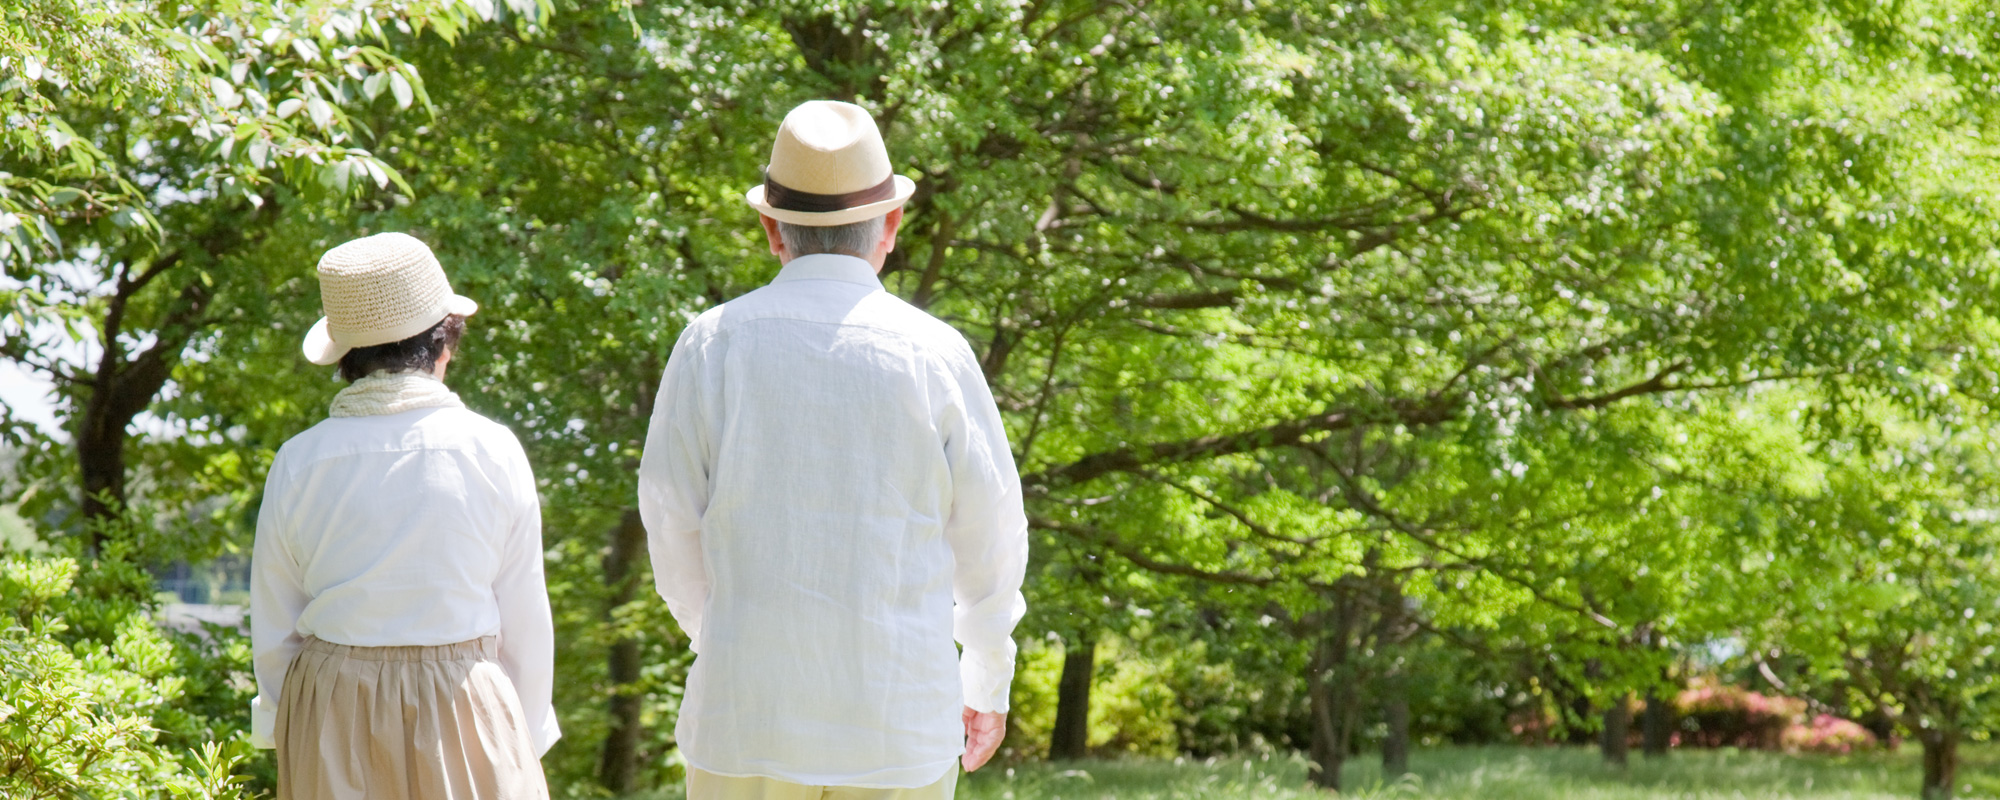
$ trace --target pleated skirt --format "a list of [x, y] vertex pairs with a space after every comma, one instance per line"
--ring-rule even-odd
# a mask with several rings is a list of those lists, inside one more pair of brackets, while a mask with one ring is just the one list
[[550, 796], [517, 693], [497, 661], [497, 636], [437, 646], [359, 647], [335, 644], [309, 637], [286, 674], [277, 711], [275, 731], [279, 800], [545, 800]]

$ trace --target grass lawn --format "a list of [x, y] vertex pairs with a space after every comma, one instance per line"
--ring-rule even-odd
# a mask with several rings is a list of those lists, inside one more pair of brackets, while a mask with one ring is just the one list
[[[1420, 750], [1412, 755], [1413, 776], [1385, 783], [1373, 753], [1351, 760], [1344, 773], [1347, 797], [1422, 800], [1720, 800], [1727, 798], [1811, 798], [1815, 800], [1915, 799], [1919, 782], [1918, 747], [1906, 746], [1898, 753], [1836, 757], [1740, 751], [1678, 751], [1663, 759], [1647, 760], [1634, 751], [1630, 767], [1622, 772], [1605, 767], [1594, 750], [1575, 748], [1455, 747]], [[1299, 757], [1273, 756], [1202, 761], [1090, 761], [993, 766], [960, 779], [957, 800], [1323, 800], [1330, 795], [1305, 787], [1305, 762]], [[2000, 744], [1963, 747], [1958, 800], [2000, 800]], [[645, 800], [678, 800], [679, 787]]]
[[[1679, 751], [1664, 759], [1648, 760], [1634, 752], [1631, 767], [1622, 773], [1605, 767], [1594, 750], [1570, 748], [1471, 747], [1424, 750], [1412, 755], [1414, 775], [1397, 782], [1384, 782], [1373, 754], [1350, 761], [1344, 773], [1347, 796], [1366, 798], [1645, 800], [1728, 798], [1915, 798], [1919, 780], [1918, 749], [1911, 745], [1899, 753], [1835, 757], [1732, 751]], [[1298, 757], [1200, 762], [1088, 762], [1024, 765], [964, 777], [957, 796], [963, 800], [1206, 800], [1323, 798], [1327, 795], [1304, 788], [1305, 764]], [[2000, 746], [1965, 747], [1960, 774], [1960, 800], [2000, 798]]]

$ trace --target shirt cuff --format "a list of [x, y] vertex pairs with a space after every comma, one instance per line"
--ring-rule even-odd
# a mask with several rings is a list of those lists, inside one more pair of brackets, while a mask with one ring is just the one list
[[975, 711], [989, 713], [1006, 713], [1009, 709], [1009, 690], [1015, 667], [1013, 653], [978, 653], [968, 647], [961, 655], [960, 674], [965, 705]]
[[554, 709], [551, 704], [544, 712], [542, 724], [535, 730], [529, 732], [538, 757], [544, 755], [562, 735]]
[[250, 742], [253, 747], [263, 749], [274, 749], [276, 745], [274, 737], [276, 712], [275, 703], [265, 703], [260, 695], [253, 698], [251, 702], [251, 723]]

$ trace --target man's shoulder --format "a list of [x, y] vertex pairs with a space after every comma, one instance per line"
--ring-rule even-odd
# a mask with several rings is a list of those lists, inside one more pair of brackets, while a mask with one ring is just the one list
[[892, 294], [883, 291], [877, 295], [881, 304], [881, 318], [888, 322], [887, 326], [942, 356], [954, 358], [971, 356], [971, 349], [964, 334], [948, 323]]
[[722, 326], [725, 309], [731, 305], [739, 302], [742, 298], [712, 306], [688, 321], [679, 333], [675, 345], [676, 349], [704, 340], [713, 336]]
[[956, 328], [888, 291], [878, 290], [848, 298], [852, 302], [835, 314], [828, 314], [822, 305], [789, 294], [786, 284], [774, 284], [757, 289], [706, 310], [691, 321], [680, 337], [681, 344], [707, 342], [718, 334], [737, 330], [752, 322], [779, 320], [869, 328], [914, 343], [927, 350], [952, 358], [972, 356], [967, 339]]

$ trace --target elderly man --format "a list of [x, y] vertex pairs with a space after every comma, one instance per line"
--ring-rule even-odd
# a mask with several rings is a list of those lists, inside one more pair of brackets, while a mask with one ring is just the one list
[[851, 104], [815, 100], [792, 110], [780, 127], [763, 184], [746, 193], [783, 268], [770, 284], [702, 314], [682, 332], [666, 367], [639, 473], [639, 503], [649, 536], [658, 589], [697, 652], [675, 733], [689, 765], [689, 800], [818, 798], [916, 800], [952, 797], [960, 763], [970, 772], [989, 760], [1002, 739], [1015, 651], [1010, 633], [1026, 608], [1019, 591], [1028, 552], [1019, 481], [994, 401], [969, 345], [954, 329], [884, 291], [877, 275], [892, 248], [914, 182], [894, 174], [879, 132], [868, 112]]

